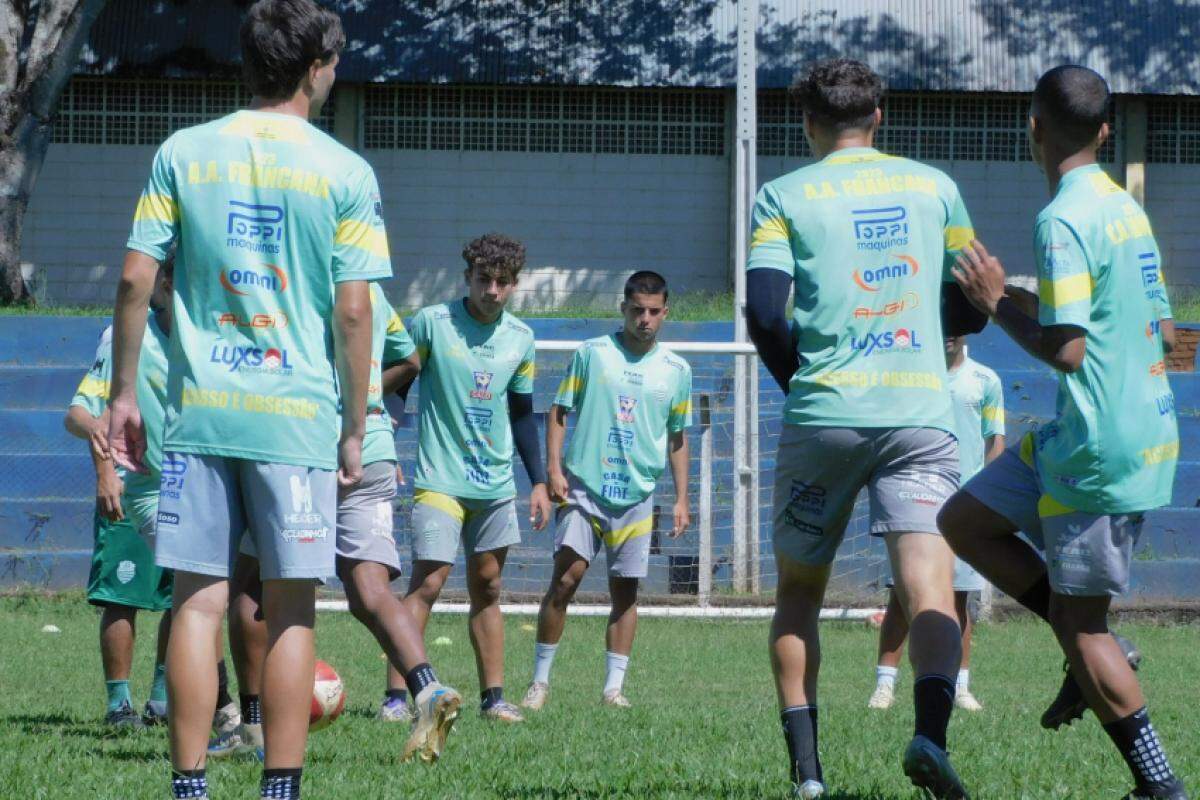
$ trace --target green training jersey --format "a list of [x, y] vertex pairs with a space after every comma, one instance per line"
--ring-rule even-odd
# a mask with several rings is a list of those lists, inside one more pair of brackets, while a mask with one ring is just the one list
[[960, 485], [984, 468], [987, 437], [1005, 434], [1005, 416], [1002, 384], [997, 374], [991, 369], [965, 356], [958, 368], [948, 371], [948, 385], [951, 397], [960, 464]]
[[515, 496], [513, 469], [513, 447], [507, 392], [532, 394], [535, 369], [535, 351], [533, 330], [507, 312], [486, 326], [468, 313], [465, 299], [421, 309], [412, 320], [411, 331], [422, 365], [419, 381], [419, 432], [415, 487], [462, 498], [497, 499]]
[[787, 424], [862, 427], [930, 427], [952, 430], [939, 310], [942, 283], [952, 280], [949, 270], [958, 251], [974, 236], [971, 222], [954, 181], [939, 170], [911, 160], [886, 155], [871, 148], [848, 148], [765, 184], [758, 195], [753, 215], [752, 239], [747, 269], [776, 269], [791, 275], [794, 283], [793, 323], [800, 367], [791, 380], [782, 418]]
[[1076, 373], [1060, 373], [1055, 419], [1039, 428], [1034, 441], [1036, 463], [1047, 495], [1069, 508], [1100, 514], [1130, 513], [1158, 507], [1169, 502], [1179, 449], [1173, 397], [1166, 374], [1158, 322], [1165, 302], [1160, 254], [1147, 217], [1136, 201], [1095, 164], [1073, 169], [1062, 178], [1054, 198], [1036, 218], [1034, 241], [1039, 287], [1039, 320], [1043, 326], [1068, 325], [1085, 330], [1086, 354]]
[[213, 122], [179, 131], [166, 141], [155, 156], [148, 184], [138, 203], [128, 247], [162, 261], [176, 243], [174, 325], [170, 342], [165, 444], [166, 450], [335, 469], [340, 431], [331, 328], [335, 283], [386, 278], [391, 272], [376, 178], [366, 161], [297, 116], [241, 110]]
[[[158, 325], [156, 313], [151, 312], [148, 318], [138, 363], [136, 389], [138, 407], [145, 427], [146, 447], [144, 462], [150, 474], [128, 473], [118, 467], [127, 493], [134, 494], [158, 491], [162, 463], [164, 419], [166, 402], [168, 363], [167, 358], [168, 337]], [[84, 407], [92, 417], [99, 418], [107, 408], [112, 374], [112, 327], [108, 326], [102, 333], [92, 366], [81, 381], [70, 405]]]
[[362, 460], [363, 465], [385, 460], [396, 461], [396, 452], [392, 420], [383, 402], [382, 381], [382, 367], [407, 359], [415, 350], [415, 346], [400, 318], [389, 304], [381, 287], [376, 283], [371, 284], [372, 322], [372, 358], [367, 401], [366, 432], [363, 443]]
[[691, 368], [685, 360], [659, 345], [640, 357], [623, 348], [619, 335], [609, 335], [588, 340], [574, 353], [567, 373], [560, 385], [553, 403], [578, 413], [566, 459], [566, 468], [585, 485], [593, 496], [609, 506], [624, 507], [635, 505], [651, 495], [667, 461], [668, 434], [681, 432], [691, 424]]

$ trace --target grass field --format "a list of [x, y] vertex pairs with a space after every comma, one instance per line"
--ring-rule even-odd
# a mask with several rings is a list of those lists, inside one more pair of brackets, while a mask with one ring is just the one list
[[[602, 619], [573, 618], [556, 661], [551, 704], [521, 728], [485, 725], [470, 708], [455, 729], [442, 762], [432, 767], [395, 762], [406, 731], [374, 721], [384, 664], [368, 634], [347, 614], [321, 613], [318, 625], [319, 653], [337, 667], [347, 684], [348, 708], [342, 719], [311, 738], [303, 788], [308, 798], [786, 798], [786, 765], [765, 651], [765, 622], [644, 620], [626, 685], [635, 707], [627, 712], [597, 705], [603, 675]], [[0, 628], [6, 631], [0, 697], [0, 798], [161, 798], [167, 796], [166, 737], [161, 729], [114, 735], [97, 722], [103, 713], [103, 688], [96, 643], [97, 615], [76, 596], [0, 598]], [[1116, 799], [1131, 787], [1126, 770], [1092, 716], [1057, 735], [1039, 729], [1038, 715], [1059, 684], [1059, 659], [1048, 631], [1031, 623], [1010, 622], [978, 628], [972, 684], [987, 709], [979, 715], [956, 714], [951, 730], [954, 761], [976, 799]], [[897, 766], [911, 732], [910, 672], [901, 673], [902, 702], [890, 712], [868, 712], [864, 706], [873, 684], [874, 632], [862, 625], [842, 623], [825, 626], [821, 740], [830, 800], [889, 800], [916, 796]], [[1192, 713], [1198, 627], [1124, 626], [1148, 655], [1141, 673], [1152, 701], [1151, 710], [1177, 772], [1195, 781], [1200, 774], [1200, 742]], [[431, 657], [442, 679], [475, 696], [473, 661], [463, 616], [442, 615], [432, 622], [429, 637], [449, 636], [453, 644], [434, 648]], [[528, 678], [533, 640], [528, 617], [508, 619], [508, 693], [517, 700]], [[210, 764], [213, 798], [257, 797], [258, 765], [246, 762]], [[135, 702], [144, 702], [151, 669], [153, 619], [144, 619], [133, 678]], [[59, 635], [39, 632], [48, 622], [61, 628]]]

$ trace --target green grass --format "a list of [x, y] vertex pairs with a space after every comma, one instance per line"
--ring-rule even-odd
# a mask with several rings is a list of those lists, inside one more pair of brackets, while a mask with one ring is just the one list
[[22, 316], [83, 317], [107, 317], [112, 315], [113, 310], [111, 306], [32, 305], [0, 305], [0, 316]]
[[1168, 291], [1174, 318], [1177, 322], [1188, 323], [1200, 322], [1200, 289], [1190, 288], [1180, 288]]
[[[348, 687], [348, 712], [328, 730], [312, 735], [304, 780], [306, 797], [537, 798], [784, 798], [787, 787], [784, 753], [766, 656], [764, 622], [643, 620], [626, 686], [635, 708], [625, 712], [598, 706], [603, 666], [603, 620], [572, 618], [558, 656], [550, 705], [520, 728], [485, 725], [470, 708], [454, 731], [443, 759], [437, 766], [395, 763], [405, 732], [372, 719], [381, 692], [384, 664], [365, 630], [347, 614], [323, 613], [318, 620], [318, 651], [340, 671]], [[104, 695], [96, 643], [97, 615], [76, 597], [0, 599], [0, 628], [6, 632], [0, 712], [0, 798], [160, 798], [166, 795], [167, 745], [162, 729], [115, 735], [99, 725]], [[957, 714], [951, 728], [953, 759], [975, 797], [1035, 800], [1117, 798], [1131, 787], [1127, 771], [1093, 718], [1055, 735], [1038, 728], [1037, 717], [1060, 683], [1059, 657], [1048, 631], [1031, 623], [1012, 622], [978, 628], [972, 686], [987, 708], [981, 715]], [[825, 625], [821, 716], [822, 754], [832, 800], [911, 800], [915, 795], [898, 768], [900, 752], [911, 734], [910, 671], [901, 674], [901, 703], [889, 713], [867, 713], [865, 703], [873, 684], [874, 632], [862, 625]], [[1200, 743], [1191, 709], [1197, 628], [1127, 625], [1124, 629], [1148, 655], [1140, 673], [1152, 702], [1152, 712], [1177, 772], [1195, 779], [1200, 775]], [[473, 698], [477, 690], [464, 616], [442, 615], [432, 621], [428, 637], [449, 636], [454, 642], [430, 653], [440, 676]], [[528, 618], [508, 618], [508, 691], [518, 696], [528, 679], [533, 641]], [[254, 797], [260, 768], [251, 762], [216, 762], [209, 768], [214, 797]], [[153, 620], [143, 619], [134, 673], [134, 700], [144, 701], [151, 671]], [[56, 635], [39, 632], [49, 622], [63, 629]]]

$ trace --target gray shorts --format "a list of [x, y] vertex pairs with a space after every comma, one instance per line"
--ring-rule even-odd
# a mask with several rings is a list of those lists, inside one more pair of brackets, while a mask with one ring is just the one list
[[337, 487], [335, 471], [308, 467], [188, 453], [164, 453], [156, 533], [156, 564], [176, 570], [230, 578], [243, 534], [252, 540], [262, 579], [321, 579], [334, 574]]
[[647, 576], [653, 521], [653, 494], [632, 506], [617, 509], [598, 502], [595, 498], [574, 475], [568, 475], [569, 489], [567, 499], [558, 507], [555, 551], [567, 546], [590, 564], [595, 558], [602, 542], [605, 549], [609, 575], [613, 577], [632, 578], [643, 578]]
[[1143, 515], [1139, 512], [1113, 515], [1079, 511], [1066, 506], [1046, 494], [1033, 463], [1031, 440], [1012, 446], [966, 483], [963, 490], [1006, 519], [1026, 535], [1045, 555], [1051, 588], [1056, 594], [1082, 596], [1119, 596], [1128, 590], [1133, 548], [1142, 530]]
[[337, 515], [336, 550], [337, 558], [380, 563], [389, 569], [389, 579], [393, 580], [401, 575], [400, 561], [393, 534], [393, 499], [396, 493], [395, 463], [391, 461], [380, 461], [364, 465], [362, 481], [347, 491], [339, 491]]
[[[953, 592], [981, 592], [985, 587], [986, 581], [981, 574], [965, 561], [956, 557], [954, 561]], [[894, 589], [894, 580], [889, 566], [885, 580], [885, 587]]]
[[412, 517], [412, 544], [414, 561], [454, 562], [460, 538], [467, 558], [479, 553], [501, 549], [519, 543], [520, 535], [514, 498], [492, 499], [458, 498], [430, 490], [418, 489], [414, 493]]
[[929, 428], [858, 428], [785, 425], [779, 444], [775, 473], [773, 538], [775, 551], [795, 561], [810, 565], [832, 564], [849, 521], [858, 492], [865, 486], [869, 493], [871, 518], [870, 532], [874, 535], [902, 532], [939, 534], [935, 519], [943, 503], [958, 488], [959, 472], [957, 441], [946, 431]]

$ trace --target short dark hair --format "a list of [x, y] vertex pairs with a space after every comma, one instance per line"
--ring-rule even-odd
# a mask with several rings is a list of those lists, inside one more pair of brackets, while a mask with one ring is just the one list
[[240, 33], [243, 78], [253, 95], [268, 99], [284, 99], [294, 94], [312, 63], [317, 60], [328, 62], [345, 46], [345, 36], [339, 17], [311, 0], [258, 0], [249, 10], [241, 26]]
[[468, 270], [481, 270], [489, 274], [506, 276], [515, 281], [525, 264], [526, 252], [525, 246], [517, 240], [501, 233], [488, 233], [469, 242], [462, 251], [462, 256], [467, 265]]
[[883, 81], [869, 66], [860, 61], [844, 58], [819, 61], [793, 83], [792, 91], [806, 113], [820, 124], [833, 128], [838, 131], [855, 128], [869, 128], [874, 111], [879, 107], [884, 91]]
[[624, 287], [624, 300], [630, 300], [633, 294], [662, 295], [664, 303], [668, 300], [669, 293], [666, 280], [658, 273], [646, 269], [635, 273], [628, 278]]
[[1100, 128], [1107, 120], [1110, 97], [1109, 86], [1102, 76], [1087, 67], [1076, 65], [1062, 65], [1051, 69], [1040, 77], [1034, 90], [1033, 101], [1038, 117], [1050, 125], [1052, 135], [1073, 147], [1084, 147], [1097, 136]]

